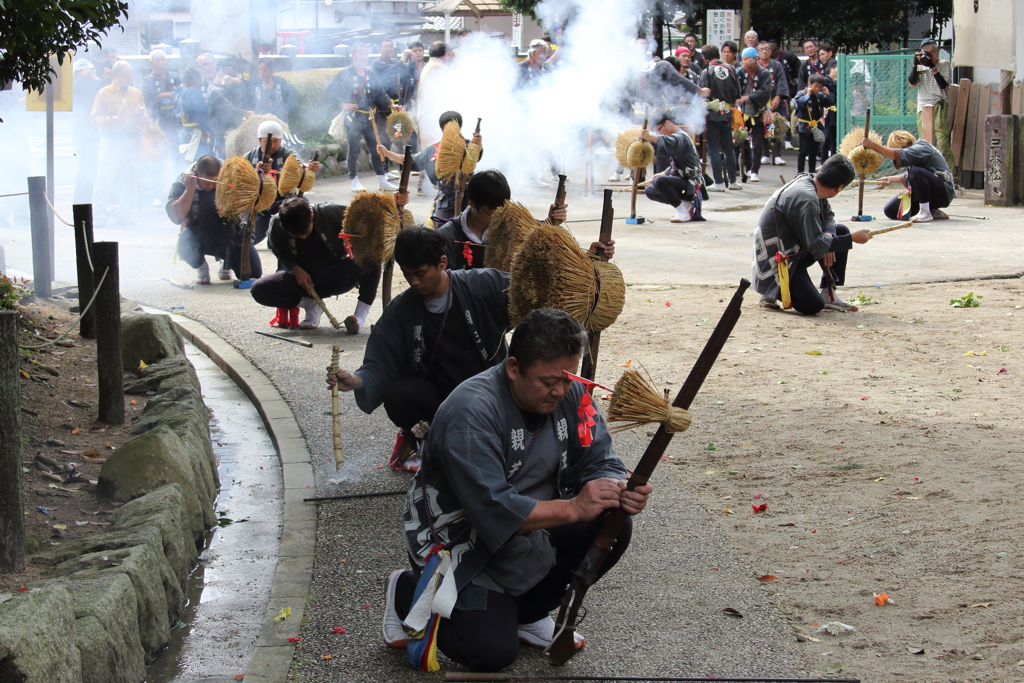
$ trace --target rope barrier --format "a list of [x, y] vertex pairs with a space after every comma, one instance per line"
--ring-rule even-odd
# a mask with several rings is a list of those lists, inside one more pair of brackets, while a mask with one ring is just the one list
[[47, 196], [43, 194], [44, 199], [56, 218], [65, 225], [69, 227], [74, 227], [72, 223], [70, 223], [65, 220], [59, 215]]
[[27, 192], [21, 192], [23, 193], [18, 193], [6, 194], [0, 195], [0, 198], [14, 197], [19, 196], [24, 196], [30, 194]]
[[107, 267], [96, 286], [92, 297], [84, 309], [80, 311], [80, 315], [70, 323], [68, 330], [55, 339], [41, 345], [33, 346], [19, 345], [20, 349], [32, 350], [41, 349], [53, 345], [67, 337], [74, 329], [91, 307], [97, 296], [111, 268]]

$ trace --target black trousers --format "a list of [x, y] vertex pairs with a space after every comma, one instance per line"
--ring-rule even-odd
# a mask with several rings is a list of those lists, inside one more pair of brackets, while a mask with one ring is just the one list
[[[821, 143], [820, 150], [820, 156], [822, 163], [836, 153], [837, 140], [836, 138], [837, 134], [836, 123], [830, 122], [824, 125], [825, 140]], [[829, 118], [834, 119], [834, 117]]]
[[[708, 147], [708, 153], [715, 184], [735, 183], [737, 175], [737, 162], [735, 149], [733, 143], [731, 121], [721, 121], [708, 119], [706, 123], [707, 128], [706, 132]], [[722, 156], [724, 156], [725, 175], [723, 175], [723, 163]]]
[[749, 152], [745, 149], [744, 153], [745, 155], [749, 153], [751, 157], [747, 166], [749, 172], [757, 174], [760, 170], [761, 160], [765, 147], [765, 133], [763, 119], [757, 118], [752, 124], [748, 124], [749, 138], [750, 143]]
[[645, 197], [653, 201], [668, 204], [677, 208], [683, 200], [692, 201], [694, 197], [695, 186], [691, 180], [675, 176], [661, 176], [653, 180], [644, 190]]
[[[826, 303], [818, 290], [828, 287], [828, 282], [823, 271], [818, 287], [814, 284], [808, 272], [808, 268], [817, 262], [809, 255], [790, 265], [789, 271], [790, 279], [790, 292], [793, 308], [804, 315], [814, 315], [821, 311]], [[835, 263], [831, 266], [831, 270], [839, 286], [845, 283], [845, 274], [849, 252], [845, 250], [835, 251]], [[849, 235], [851, 231], [842, 224], [836, 227], [836, 235]]]
[[[911, 201], [909, 215], [903, 218], [912, 217], [920, 211], [920, 202], [929, 203], [932, 210], [941, 209], [949, 206], [950, 202], [945, 184], [939, 177], [929, 170], [921, 167], [907, 167], [907, 173], [908, 183], [911, 190]], [[899, 210], [900, 202], [899, 195], [889, 200], [882, 211], [889, 219], [896, 220]]]
[[375, 175], [384, 175], [384, 169], [380, 156], [376, 150], [376, 138], [373, 132], [373, 128], [368, 115], [355, 112], [347, 119], [345, 123], [348, 142], [347, 167], [349, 178], [356, 178], [358, 171], [358, 158], [361, 151], [361, 144], [365, 141]]
[[[343, 294], [358, 286], [359, 292], [358, 300], [367, 304], [372, 304], [375, 298], [381, 274], [380, 268], [367, 272], [363, 271], [350, 259], [344, 259], [332, 265], [306, 269], [314, 284], [314, 289], [321, 298]], [[259, 278], [251, 287], [252, 298], [262, 305], [277, 308], [290, 308], [298, 306], [301, 299], [309, 295], [298, 283], [292, 271], [281, 271]]]
[[[575, 570], [588, 551], [604, 520], [602, 514], [596, 520], [554, 527], [547, 530], [556, 553], [556, 564], [542, 581], [518, 598], [505, 593], [487, 591], [486, 609], [480, 610], [454, 610], [450, 619], [441, 619], [437, 639], [438, 648], [452, 660], [475, 671], [488, 672], [501, 670], [512, 664], [519, 655], [518, 625], [538, 621], [558, 607]], [[412, 571], [403, 573], [396, 590], [396, 606], [399, 616], [404, 618], [411, 607], [417, 578]], [[599, 579], [619, 561], [629, 544], [632, 530], [632, 520], [628, 518], [598, 574]]]
[[408, 430], [420, 422], [432, 420], [443, 399], [432, 382], [423, 378], [401, 378], [391, 383], [384, 392], [384, 408], [389, 418], [395, 425], [404, 430]]
[[[205, 256], [212, 256], [223, 261], [223, 269], [234, 271], [236, 278], [241, 279], [240, 271], [241, 263], [241, 244], [233, 243], [227, 246], [213, 246], [202, 242], [197, 234], [190, 228], [186, 228], [179, 233], [178, 244], [178, 253], [180, 258], [193, 268], [200, 268], [205, 261]], [[259, 279], [262, 275], [262, 267], [261, 260], [254, 245], [250, 244], [249, 250], [250, 272], [250, 279]]]
[[798, 173], [804, 173], [805, 162], [807, 163], [809, 172], [812, 174], [816, 172], [819, 143], [815, 141], [810, 132], [805, 133], [799, 132], [799, 148], [797, 166]]

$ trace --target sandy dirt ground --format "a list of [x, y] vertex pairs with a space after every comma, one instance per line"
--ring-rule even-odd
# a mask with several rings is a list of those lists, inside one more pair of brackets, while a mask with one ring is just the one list
[[[871, 681], [1004, 681], [1024, 679], [1024, 604], [1020, 592], [1024, 561], [1019, 530], [1024, 522], [1020, 491], [1024, 445], [1020, 403], [1024, 283], [1015, 279], [870, 288], [859, 293], [870, 301], [855, 313], [826, 312], [814, 318], [756, 308], [757, 294], [748, 294], [741, 320], [693, 406], [693, 427], [672, 442], [664, 467], [696, 497], [749, 566], [751, 580], [768, 575], [761, 588], [789, 621], [809, 671], [829, 670]], [[598, 379], [611, 386], [627, 361], [641, 362], [657, 385], [676, 389], [710, 333], [733, 290], [725, 287], [663, 287], [631, 286], [624, 314], [603, 336]], [[970, 292], [984, 297], [979, 307], [954, 309], [949, 302]], [[836, 637], [818, 629], [834, 620], [855, 628]], [[878, 594], [887, 594], [893, 603], [875, 604]]]

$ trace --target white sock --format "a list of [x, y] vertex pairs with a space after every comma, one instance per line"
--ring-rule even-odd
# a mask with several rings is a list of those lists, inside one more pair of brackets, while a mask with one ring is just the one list
[[355, 316], [358, 322], [360, 328], [362, 328], [369, 312], [370, 313], [371, 305], [361, 301], [357, 301]]
[[920, 210], [918, 216], [931, 218], [930, 202], [920, 202]]

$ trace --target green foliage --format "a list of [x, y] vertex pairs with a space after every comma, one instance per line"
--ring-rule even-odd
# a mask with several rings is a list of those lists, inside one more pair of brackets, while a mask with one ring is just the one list
[[3, 275], [0, 275], [0, 310], [17, 310], [17, 305], [20, 299], [29, 294], [30, 292], [24, 285], [25, 280], [20, 285], [15, 279], [13, 280]]
[[128, 3], [118, 0], [0, 0], [0, 51], [4, 52], [0, 64], [0, 83], [19, 80], [27, 89], [40, 90], [50, 81], [50, 55], [55, 54], [60, 64], [77, 48], [92, 40], [98, 43], [111, 27], [127, 16]]
[[[752, 25], [762, 38], [800, 39], [810, 37], [832, 44], [838, 52], [855, 52], [874, 44], [886, 46], [906, 40], [908, 36], [908, 16], [915, 14], [930, 14], [935, 24], [942, 24], [952, 17], [952, 0], [891, 0], [885, 4], [885, 11], [879, 11], [879, 4], [873, 0], [851, 0], [830, 4], [824, 12], [821, 2], [809, 0], [760, 0], [752, 4]], [[698, 21], [704, 21], [708, 9], [741, 9], [742, 0], [694, 0], [690, 24], [692, 29]]]
[[976, 296], [971, 291], [966, 295], [959, 298], [950, 299], [950, 306], [956, 308], [966, 308], [977, 307], [981, 305], [980, 299], [984, 297], [980, 295]]

